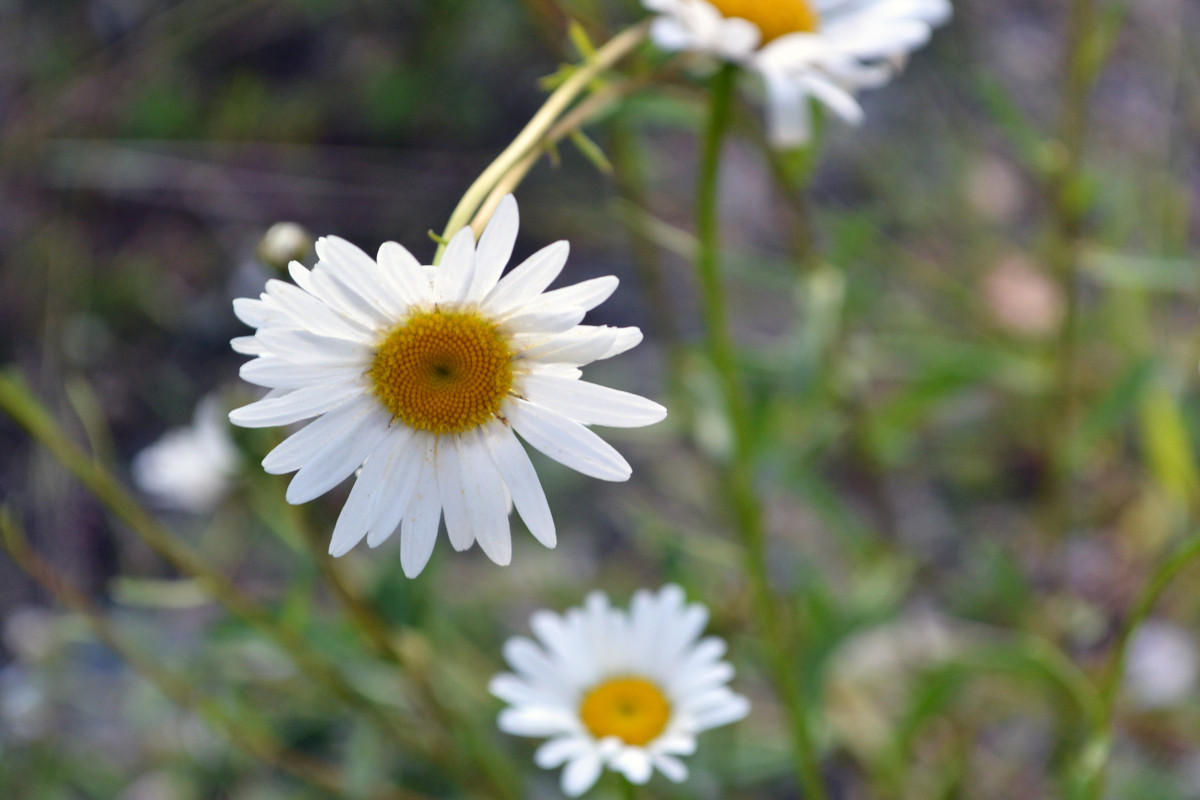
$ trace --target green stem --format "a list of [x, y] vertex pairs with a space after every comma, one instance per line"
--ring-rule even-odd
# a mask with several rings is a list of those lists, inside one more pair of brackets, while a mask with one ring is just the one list
[[768, 559], [762, 506], [755, 487], [750, 409], [742, 384], [729, 325], [719, 267], [718, 214], [718, 173], [723, 142], [729, 126], [737, 68], [728, 64], [714, 77], [711, 88], [711, 112], [702, 147], [697, 193], [696, 221], [699, 243], [696, 266], [700, 285], [702, 312], [706, 330], [705, 347], [719, 377], [733, 432], [734, 443], [732, 456], [724, 466], [727, 475], [726, 486], [743, 542], [744, 566], [751, 585], [755, 615], [767, 639], [774, 676], [790, 721], [796, 774], [806, 800], [826, 800], [827, 796], [820, 774], [819, 759], [808, 726], [803, 700], [797, 680], [798, 660], [794, 658], [778, 610], [768, 579]]
[[648, 35], [649, 21], [625, 30], [597, 50], [595, 54], [575, 71], [549, 98], [515, 139], [477, 179], [466, 192], [450, 216], [433, 260], [434, 265], [439, 263], [450, 238], [470, 222], [476, 211], [494, 188], [510, 170], [517, 166], [533, 151], [537, 149], [548, 132], [579, 95], [586, 91], [599, 74], [610, 67], [638, 46]]
[[1104, 63], [1091, 57], [1097, 22], [1095, 0], [1071, 0], [1057, 136], [1047, 149], [1049, 160], [1046, 187], [1050, 209], [1046, 250], [1047, 266], [1059, 285], [1066, 306], [1054, 348], [1056, 382], [1045, 424], [1043, 462], [1048, 476], [1043, 494], [1044, 527], [1053, 536], [1065, 532], [1074, 522], [1070, 498], [1071, 470], [1069, 455], [1078, 417], [1078, 330], [1080, 315], [1078, 284], [1081, 242], [1086, 213], [1082, 189], [1084, 148], [1086, 143], [1091, 89]]
[[1116, 711], [1116, 703], [1127, 661], [1129, 643], [1133, 635], [1153, 610], [1163, 594], [1176, 577], [1200, 557], [1200, 535], [1196, 535], [1161, 565], [1141, 592], [1119, 632], [1100, 680], [1099, 692], [1100, 700], [1099, 721], [1081, 759], [1085, 790], [1083, 796], [1089, 800], [1099, 800], [1103, 797], [1107, 776], [1108, 754], [1111, 747], [1112, 730]]

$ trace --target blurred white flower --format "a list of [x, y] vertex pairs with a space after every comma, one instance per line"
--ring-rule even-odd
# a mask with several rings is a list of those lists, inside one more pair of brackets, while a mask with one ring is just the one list
[[507, 641], [503, 655], [517, 674], [501, 673], [492, 679], [489, 691], [511, 705], [500, 714], [499, 728], [513, 735], [550, 738], [535, 752], [536, 765], [549, 770], [565, 764], [561, 779], [562, 790], [570, 796], [579, 796], [594, 784], [605, 766], [639, 785], [648, 781], [655, 767], [672, 781], [682, 782], [688, 770], [678, 756], [694, 753], [697, 733], [742, 719], [749, 711], [748, 701], [725, 686], [734, 674], [733, 666], [722, 660], [726, 643], [718, 637], [699, 638], [708, 620], [707, 608], [698, 604], [686, 605], [683, 590], [670, 584], [656, 594], [643, 590], [634, 595], [629, 611], [613, 609], [604, 593], [592, 593], [583, 607], [570, 609], [563, 616], [541, 610], [530, 621], [539, 643], [520, 636]]
[[362, 467], [331, 535], [330, 554], [342, 556], [364, 539], [374, 548], [401, 528], [401, 562], [405, 575], [416, 576], [429, 560], [443, 515], [451, 545], [461, 552], [477, 542], [489, 558], [502, 566], [511, 560], [510, 512], [513, 505], [537, 540], [552, 548], [557, 536], [544, 491], [517, 434], [537, 450], [575, 470], [603, 480], [624, 481], [632, 474], [626, 459], [587, 426], [642, 427], [662, 420], [667, 410], [648, 399], [581, 380], [580, 366], [624, 352], [642, 341], [639, 329], [581, 325], [584, 315], [610, 296], [619, 282], [611, 275], [546, 292], [567, 262], [568, 243], [550, 244], [501, 277], [513, 250], [519, 225], [517, 203], [506, 195], [477, 243], [469, 226], [455, 233], [438, 268], [424, 266], [398, 243], [383, 243], [376, 259], [338, 237], [324, 237], [315, 244], [319, 261], [311, 271], [294, 261], [289, 268], [295, 284], [271, 279], [260, 299], [236, 299], [234, 312], [257, 333], [233, 340], [234, 350], [257, 357], [241, 367], [242, 379], [272, 389], [264, 399], [233, 411], [229, 419], [243, 427], [268, 427], [317, 418], [266, 455], [262, 467], [271, 474], [298, 471], [287, 489], [287, 502], [305, 503], [336, 487]]
[[1194, 638], [1187, 632], [1175, 624], [1160, 620], [1148, 620], [1139, 627], [1129, 642], [1123, 684], [1124, 691], [1136, 705], [1147, 709], [1162, 708], [1174, 705], [1185, 699], [1195, 686], [1200, 663]]
[[159, 440], [135, 455], [131, 467], [133, 480], [139, 488], [163, 506], [199, 514], [212, 511], [228, 491], [237, 466], [237, 452], [230, 435], [228, 421], [215, 397], [210, 396], [201, 400], [196, 409], [193, 425], [169, 430]]
[[857, 125], [863, 112], [853, 95], [860, 89], [882, 86], [902, 67], [908, 54], [928, 41], [932, 28], [945, 22], [952, 15], [949, 0], [641, 0], [647, 10], [658, 13], [650, 34], [664, 50], [706, 53], [760, 73], [766, 83], [768, 124], [772, 143], [783, 148], [805, 144], [811, 136], [809, 98], [816, 99], [846, 121]]
[[312, 237], [304, 227], [294, 222], [279, 222], [270, 227], [258, 244], [257, 253], [260, 259], [270, 266], [280, 270], [285, 270], [291, 261], [302, 259], [307, 256], [313, 245]]

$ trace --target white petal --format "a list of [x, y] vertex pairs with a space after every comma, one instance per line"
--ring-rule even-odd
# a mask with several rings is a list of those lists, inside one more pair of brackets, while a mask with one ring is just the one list
[[532, 446], [553, 459], [586, 475], [609, 481], [625, 481], [633, 470], [620, 454], [598, 436], [578, 423], [553, 411], [519, 399], [515, 398], [506, 407], [506, 414], [514, 429]]
[[[383, 479], [388, 488], [378, 499], [374, 507], [374, 512], [368, 528], [367, 544], [374, 549], [391, 537], [410, 508], [413, 497], [419, 486], [420, 473], [428, 454], [429, 440], [428, 435], [409, 429], [407, 436], [395, 433], [391, 456], [385, 467]], [[440, 509], [439, 505], [435, 510], [435, 527]]]
[[297, 470], [309, 462], [318, 452], [335, 439], [341, 439], [345, 433], [378, 407], [378, 403], [371, 397], [360, 397], [324, 414], [299, 431], [291, 435], [267, 454], [262, 463], [264, 470], [270, 474], [283, 474]]
[[238, 298], [233, 300], [233, 308], [235, 316], [241, 321], [250, 327], [257, 328], [264, 326], [280, 316], [279, 312], [270, 308], [261, 299], [245, 298]]
[[401, 297], [392, 291], [390, 283], [383, 279], [379, 266], [370, 256], [357, 246], [339, 237], [327, 236], [318, 240], [315, 248], [321, 260], [328, 268], [329, 274], [363, 300], [380, 316], [387, 319], [395, 319], [405, 311], [406, 305]]
[[772, 145], [777, 147], [788, 148], [804, 146], [811, 138], [812, 127], [808, 96], [802, 84], [797, 80], [788, 76], [767, 72], [764, 75], [767, 92], [767, 125]]
[[643, 339], [643, 335], [638, 327], [626, 327], [618, 329], [618, 337], [612, 348], [597, 360], [607, 359], [625, 352], [640, 344]]
[[652, 757], [655, 765], [663, 775], [673, 782], [677, 783], [681, 783], [687, 779], [688, 771], [686, 766], [683, 761], [673, 756], [659, 753], [654, 753]]
[[322, 414], [363, 393], [363, 387], [348, 383], [334, 386], [319, 386], [303, 388], [278, 397], [268, 397], [232, 411], [229, 416], [231, 423], [243, 427], [267, 427], [290, 424]]
[[741, 62], [747, 60], [759, 46], [761, 39], [761, 32], [757, 25], [747, 20], [735, 17], [726, 19], [722, 25], [719, 46], [719, 54], [728, 60], [736, 62]]
[[586, 310], [590, 310], [601, 304], [610, 297], [619, 285], [619, 280], [614, 276], [603, 276], [542, 294], [539, 300], [550, 307], [565, 305], [578, 306]]
[[535, 764], [544, 769], [552, 769], [560, 766], [567, 761], [583, 756], [594, 747], [587, 739], [577, 736], [564, 736], [552, 739], [543, 744], [535, 753], [534, 758]]
[[266, 349], [258, 339], [254, 336], [244, 336], [233, 338], [230, 343], [232, 350], [240, 354], [256, 356], [260, 356], [266, 354]]
[[640, 747], [625, 747], [622, 751], [610, 764], [611, 768], [622, 773], [632, 783], [642, 785], [649, 781], [652, 774], [652, 768], [650, 759], [646, 751]]
[[389, 473], [406, 451], [413, 437], [413, 431], [405, 426], [393, 425], [365, 463], [336, 522], [329, 549], [330, 555], [337, 557], [344, 555], [365, 537], [375, 517], [377, 508], [382, 497], [397, 494], [397, 488], [391, 482]]
[[694, 720], [697, 730], [704, 730], [725, 725], [742, 719], [748, 715], [750, 708], [748, 699], [730, 692], [726, 700], [694, 715]]
[[448, 245], [438, 266], [438, 270], [434, 285], [435, 295], [438, 303], [459, 303], [463, 301], [472, 282], [475, 271], [475, 243], [473, 231], [468, 227], [464, 227], [453, 236]]
[[808, 88], [812, 95], [833, 111], [846, 122], [856, 125], [861, 123], [864, 115], [861, 107], [852, 95], [834, 83], [816, 76], [810, 76], [806, 82]]
[[528, 638], [519, 636], [508, 639], [503, 646], [503, 656], [514, 669], [533, 684], [543, 688], [548, 686], [561, 687], [567, 678], [556, 662], [550, 659], [544, 650]]
[[594, 785], [601, 772], [601, 762], [598, 753], [589, 753], [570, 762], [563, 771], [561, 781], [562, 792], [571, 797], [577, 797], [581, 795]]
[[564, 708], [543, 706], [524, 706], [517, 708], [512, 708], [502, 711], [497, 720], [498, 727], [507, 733], [523, 736], [542, 737], [573, 733], [578, 730], [579, 724], [573, 712]]
[[511, 430], [502, 424], [498, 423], [486, 427], [483, 432], [488, 449], [506, 485], [511, 493], [514, 504], [526, 526], [538, 541], [552, 549], [556, 544], [555, 526], [544, 491], [531, 460], [525, 450]]
[[521, 385], [522, 392], [528, 401], [546, 408], [586, 425], [594, 424], [617, 427], [639, 427], [657, 423], [666, 417], [667, 410], [659, 404], [638, 395], [583, 381], [533, 373], [524, 378]]
[[273, 278], [266, 283], [266, 294], [275, 300], [280, 309], [295, 326], [320, 335], [353, 340], [369, 344], [374, 337], [373, 331], [354, 320], [341, 315], [329, 306], [296, 286]]
[[378, 261], [387, 278], [395, 284], [396, 290], [407, 302], [410, 306], [426, 306], [434, 304], [434, 296], [432, 287], [425, 275], [422, 265], [407, 249], [395, 242], [385, 242], [380, 247], [378, 254]]
[[327, 262], [319, 261], [312, 271], [307, 271], [294, 261], [288, 270], [297, 285], [343, 315], [358, 322], [369, 329], [378, 329], [388, 324], [391, 315], [383, 313], [376, 305], [369, 302], [336, 278], [336, 270]]
[[527, 335], [515, 337], [514, 345], [519, 351], [519, 358], [536, 360], [549, 363], [557, 362], [575, 365], [587, 364], [604, 356], [618, 341], [618, 329], [605, 326], [601, 327], [585, 326], [581, 325], [557, 334], [539, 335]]
[[303, 365], [287, 361], [277, 356], [262, 356], [243, 364], [239, 370], [240, 377], [250, 383], [270, 388], [298, 389], [308, 386], [323, 386], [350, 381], [355, 381], [364, 374], [365, 366], [341, 366], [326, 364], [315, 364]]
[[503, 481], [479, 432], [475, 431], [463, 434], [455, 439], [462, 479], [463, 499], [473, 536], [487, 556], [494, 562], [503, 566], [511, 562], [511, 537], [508, 519], [508, 500]]
[[259, 331], [256, 336], [269, 353], [298, 364], [331, 364], [365, 367], [371, 363], [373, 349], [358, 341], [322, 336], [307, 331], [275, 328], [267, 328]]
[[499, 316], [507, 313], [517, 306], [531, 300], [539, 294], [558, 276], [565, 264], [569, 254], [569, 243], [560, 240], [540, 250], [503, 277], [484, 301], [484, 306], [494, 315]]
[[449, 539], [455, 550], [464, 551], [474, 543], [474, 536], [466, 506], [464, 494], [462, 469], [459, 463], [459, 452], [453, 441], [455, 437], [451, 435], [438, 436], [436, 448], [436, 462], [438, 493]]
[[328, 444], [314, 455], [310, 461], [296, 473], [289, 485], [285, 497], [290, 504], [301, 504], [316, 498], [338, 485], [354, 472], [380, 443], [389, 421], [389, 415], [381, 408], [367, 414], [342, 437]]
[[519, 215], [516, 200], [510, 193], [502, 199], [479, 240], [475, 258], [475, 273], [465, 299], [469, 302], [481, 302], [495, 286], [512, 254], [519, 228]]
[[501, 673], [496, 675], [489, 681], [488, 690], [494, 696], [512, 705], [542, 705], [547, 704], [549, 695], [513, 674], [509, 673]]
[[580, 307], [565, 306], [567, 307], [528, 309], [524, 307], [518, 307], [515, 314], [501, 320], [503, 327], [514, 334], [527, 333], [538, 333], [553, 334], [569, 330], [581, 322], [586, 312]]
[[442, 516], [442, 511], [438, 494], [436, 463], [430, 460], [435, 450], [431, 447], [421, 465], [415, 492], [410, 502], [402, 528], [402, 539], [401, 560], [406, 576], [415, 577], [420, 573], [428, 561], [436, 541], [439, 523]]

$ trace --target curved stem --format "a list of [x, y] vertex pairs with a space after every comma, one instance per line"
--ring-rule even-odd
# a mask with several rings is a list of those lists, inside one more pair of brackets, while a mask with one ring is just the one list
[[503, 197], [516, 189], [548, 149], [569, 135], [581, 129], [584, 125], [610, 108], [615, 103], [644, 86], [649, 79], [639, 78], [612, 83], [597, 91], [578, 104], [545, 133], [535, 148], [513, 164], [490, 191], [470, 223], [476, 237], [480, 235]]
[[1108, 754], [1111, 745], [1112, 729], [1115, 718], [1116, 702], [1125, 670], [1130, 640], [1155, 607], [1165, 591], [1175, 578], [1200, 557], [1200, 534], [1196, 536], [1182, 546], [1158, 568], [1137, 599], [1119, 632], [1100, 680], [1099, 690], [1100, 702], [1099, 717], [1096, 728], [1082, 756], [1083, 783], [1085, 788], [1083, 795], [1088, 800], [1098, 800], [1103, 796], [1107, 777]]
[[808, 726], [803, 700], [797, 680], [797, 661], [794, 657], [768, 580], [768, 559], [762, 506], [755, 484], [749, 404], [743, 389], [728, 321], [719, 267], [718, 214], [718, 175], [722, 145], [730, 123], [736, 66], [726, 64], [714, 78], [711, 88], [711, 112], [702, 147], [697, 193], [696, 220], [699, 243], [696, 265], [700, 286], [707, 352], [718, 374], [733, 432], [734, 444], [732, 458], [723, 466], [728, 476], [725, 482], [743, 543], [744, 565], [753, 595], [754, 613], [766, 636], [775, 681], [787, 711], [791, 729], [796, 776], [807, 800], [826, 800], [827, 796], [820, 774], [819, 760]]
[[506, 174], [539, 147], [546, 134], [579, 95], [583, 93], [600, 73], [609, 68], [639, 45], [647, 37], [649, 26], [648, 21], [621, 32], [597, 51], [594, 56], [576, 70], [550, 97], [513, 141], [476, 180], [467, 191], [450, 216], [432, 263], [439, 263], [449, 239], [470, 222], [476, 211]]

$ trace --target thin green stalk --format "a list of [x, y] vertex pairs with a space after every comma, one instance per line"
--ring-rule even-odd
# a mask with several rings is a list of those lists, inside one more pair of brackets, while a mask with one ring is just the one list
[[470, 222], [476, 211], [506, 174], [540, 146], [543, 139], [555, 123], [581, 93], [587, 90], [600, 73], [612, 66], [644, 41], [649, 31], [649, 20], [623, 31], [608, 42], [574, 72], [547, 100], [526, 126], [511, 143], [468, 189], [450, 216], [434, 258], [434, 264], [439, 263], [449, 239]]
[[1107, 778], [1108, 755], [1111, 749], [1112, 731], [1116, 710], [1116, 703], [1126, 665], [1130, 640], [1155, 607], [1163, 594], [1176, 577], [1200, 557], [1200, 535], [1195, 535], [1162, 564], [1143, 588], [1118, 634], [1099, 682], [1099, 717], [1096, 728], [1081, 757], [1080, 767], [1083, 773], [1084, 797], [1088, 800], [1099, 800], [1103, 797]]
[[205, 591], [229, 610], [268, 636], [287, 652], [301, 672], [335, 696], [370, 719], [388, 734], [423, 751], [423, 741], [406, 726], [384, 712], [379, 705], [360, 693], [308, 646], [301, 636], [283, 626], [264, 608], [245, 594], [190, 547], [162, 527], [117, 481], [106, 469], [78, 447], [37, 400], [16, 371], [0, 372], [0, 410], [8, 414], [82, 483], [98, 500], [154, 550], [183, 573], [194, 577]]
[[[311, 555], [322, 575], [359, 631], [381, 657], [401, 669], [405, 677], [413, 682], [420, 693], [420, 698], [445, 729], [460, 734], [462, 746], [457, 747], [438, 734], [436, 746], [431, 740], [427, 745], [441, 756], [457, 760], [456, 772], [477, 767], [483, 774], [491, 797], [518, 800], [520, 795], [515, 774], [505, 759], [497, 753], [486, 738], [479, 736], [473, 721], [465, 719], [458, 709], [442, 701], [429, 669], [408, 657], [397, 644], [389, 625], [354, 585], [346, 578], [342, 569], [328, 553], [324, 536], [310, 524], [302, 509], [288, 505], [289, 521], [297, 530], [308, 546]], [[426, 731], [423, 735], [432, 740], [436, 731]]]
[[699, 242], [697, 265], [707, 352], [718, 374], [733, 431], [734, 445], [731, 458], [723, 466], [728, 476], [725, 482], [743, 543], [744, 565], [752, 590], [755, 615], [765, 634], [775, 679], [790, 721], [796, 776], [807, 800], [826, 800], [827, 796], [821, 777], [819, 759], [809, 728], [798, 681], [798, 660], [794, 658], [768, 579], [768, 558], [762, 506], [755, 484], [749, 404], [744, 392], [728, 321], [719, 267], [718, 216], [718, 175], [722, 145], [729, 126], [737, 68], [727, 64], [712, 80], [710, 117], [702, 146], [697, 192], [696, 221]]
[[1066, 454], [1070, 452], [1077, 423], [1079, 400], [1078, 351], [1080, 250], [1086, 212], [1083, 190], [1083, 159], [1088, 123], [1091, 89], [1102, 66], [1093, 53], [1097, 22], [1096, 0], [1071, 0], [1057, 137], [1047, 150], [1050, 160], [1046, 183], [1049, 206], [1046, 252], [1047, 265], [1053, 278], [1058, 282], [1064, 301], [1063, 319], [1054, 346], [1056, 384], [1045, 421], [1043, 463], [1048, 478], [1043, 493], [1044, 526], [1053, 535], [1061, 534], [1074, 523], [1070, 497], [1070, 464]]
[[[272, 733], [268, 724], [247, 708], [241, 707], [234, 717], [222, 705], [199, 694], [188, 682], [128, 645], [110, 620], [97, 610], [89, 598], [54, 569], [32, 549], [23, 531], [6, 510], [0, 508], [0, 529], [5, 547], [16, 563], [63, 606], [81, 616], [93, 631], [94, 635], [176, 705], [201, 717], [239, 749], [327, 792], [343, 796], [346, 790], [344, 773], [335, 765], [289, 749]], [[379, 786], [369, 797], [396, 800], [422, 798], [420, 794]]]

